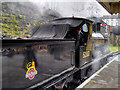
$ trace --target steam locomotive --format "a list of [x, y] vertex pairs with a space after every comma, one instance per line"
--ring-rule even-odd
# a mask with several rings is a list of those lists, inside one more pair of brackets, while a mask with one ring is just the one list
[[[107, 58], [103, 56], [102, 55], [102, 59], [99, 60], [100, 57], [95, 58], [95, 54], [94, 53], [96, 49], [95, 48], [96, 43], [93, 43], [92, 33], [93, 29], [93, 22], [90, 20], [82, 18], [59, 18], [61, 19], [56, 19], [49, 22], [45, 24], [37, 26], [34, 28], [30, 38], [28, 39], [3, 39], [2, 42], [2, 54], [0, 54], [2, 58], [2, 87], [3, 89], [8, 88], [18, 88], [25, 89], [52, 90], [60, 90], [58, 89], [67, 90], [73, 90], [81, 83], [107, 62]], [[99, 52], [97, 56], [100, 56]], [[97, 64], [97, 67], [93, 66]]]

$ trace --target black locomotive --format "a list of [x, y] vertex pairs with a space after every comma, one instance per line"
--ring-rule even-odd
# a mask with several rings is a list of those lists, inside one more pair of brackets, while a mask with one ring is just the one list
[[[93, 39], [92, 38], [93, 24], [91, 20], [80, 18], [59, 18], [61, 19], [56, 19], [49, 22], [45, 24], [41, 25], [35, 27], [32, 34], [31, 33], [31, 38], [27, 39], [3, 39], [2, 42], [2, 53], [0, 57], [2, 57], [2, 88], [18, 88], [29, 89], [48, 90], [55, 90], [59, 89], [66, 90], [73, 90], [81, 83], [107, 62], [107, 58], [102, 57], [102, 59], [93, 59], [93, 53], [95, 50], [94, 44], [92, 43]], [[95, 68], [94, 65], [98, 65]]]

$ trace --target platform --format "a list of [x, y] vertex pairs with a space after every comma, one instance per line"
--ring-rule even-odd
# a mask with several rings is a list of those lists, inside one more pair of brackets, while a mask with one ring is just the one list
[[120, 66], [120, 62], [119, 58], [120, 60], [120, 55], [118, 56], [116, 56], [108, 63], [99, 70], [89, 78], [85, 81], [79, 86], [74, 90], [81, 90], [82, 89], [83, 90], [87, 88], [114, 88], [115, 89], [116, 88], [117, 90], [120, 84], [119, 79], [118, 81], [119, 77], [118, 79], [119, 74], [118, 74], [120, 71], [118, 73], [118, 69], [119, 67], [117, 66]]

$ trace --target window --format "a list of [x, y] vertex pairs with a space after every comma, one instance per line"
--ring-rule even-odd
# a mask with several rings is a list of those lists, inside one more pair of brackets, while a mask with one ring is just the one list
[[113, 21], [111, 21], [111, 26], [113, 26]]
[[113, 22], [111, 22], [111, 26], [113, 26]]
[[116, 19], [116, 25], [118, 25], [118, 19]]
[[106, 23], [109, 24], [109, 20], [107, 19]]
[[88, 28], [86, 24], [85, 23], [82, 27], [82, 28], [84, 32], [88, 32]]

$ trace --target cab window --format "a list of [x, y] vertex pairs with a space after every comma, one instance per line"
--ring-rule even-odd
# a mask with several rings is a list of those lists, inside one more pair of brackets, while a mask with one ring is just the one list
[[84, 32], [88, 32], [88, 28], [86, 24], [85, 23], [82, 27], [82, 29]]

